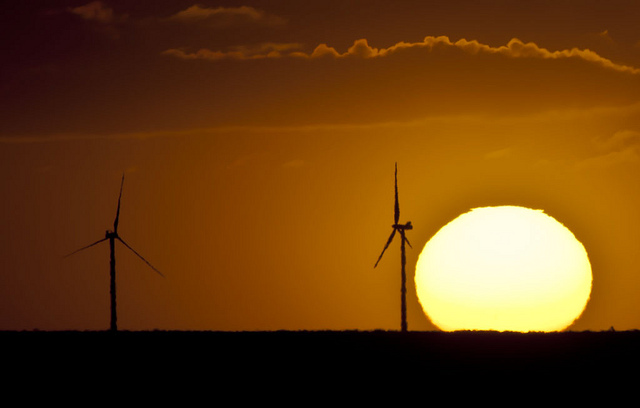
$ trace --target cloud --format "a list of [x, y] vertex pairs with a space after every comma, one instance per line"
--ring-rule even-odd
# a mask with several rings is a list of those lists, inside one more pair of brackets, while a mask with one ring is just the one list
[[593, 149], [593, 155], [576, 163], [576, 169], [581, 170], [599, 170], [623, 164], [637, 163], [640, 162], [640, 132], [626, 129], [616, 132], [610, 136], [597, 138], [592, 141]]
[[192, 24], [196, 23], [203, 24], [214, 27], [226, 27], [239, 24], [244, 24], [249, 23], [267, 25], [280, 25], [285, 23], [284, 19], [249, 6], [208, 8], [196, 4], [169, 17], [168, 20], [181, 23]]
[[[401, 42], [385, 49], [379, 49], [370, 47], [365, 39], [358, 40], [343, 54], [335, 53], [334, 56], [339, 57], [357, 56], [367, 58], [384, 57], [403, 49], [414, 48], [426, 48], [430, 50], [437, 46], [454, 47], [462, 50], [470, 54], [486, 53], [493, 54], [499, 54], [514, 58], [564, 59], [569, 58], [579, 58], [589, 62], [595, 63], [609, 69], [636, 74], [640, 74], [640, 69], [615, 63], [588, 49], [581, 49], [575, 48], [556, 51], [550, 51], [532, 42], [525, 43], [515, 37], [504, 46], [495, 47], [472, 40], [461, 39], [453, 43], [447, 36], [428, 36], [421, 42], [411, 43]], [[318, 47], [327, 48], [325, 43]], [[314, 55], [315, 51], [308, 57], [310, 58]]]
[[[529, 126], [533, 123], [549, 122], [554, 123], [560, 121], [571, 123], [577, 123], [596, 118], [603, 121], [626, 121], [630, 118], [640, 117], [640, 102], [624, 106], [612, 106], [581, 109], [571, 108], [542, 112], [533, 112], [517, 115], [487, 116], [483, 114], [465, 113], [453, 113], [427, 116], [408, 120], [343, 123], [314, 123], [295, 125], [227, 125], [208, 127], [150, 131], [111, 133], [68, 133], [33, 135], [0, 135], [0, 145], [13, 145], [101, 140], [143, 140], [157, 138], [187, 137], [209, 135], [229, 135], [245, 133], [255, 135], [267, 136], [272, 135], [323, 132], [364, 131], [368, 132], [376, 129], [403, 130], [448, 127], [462, 124], [467, 128], [483, 127], [487, 125], [514, 126]], [[622, 130], [610, 136], [592, 140], [589, 158], [594, 158], [617, 152], [635, 152], [640, 160], [640, 130]], [[519, 152], [513, 147], [507, 147], [487, 152], [484, 158], [488, 160], [506, 158], [514, 155]]]
[[626, 150], [638, 150], [640, 147], [640, 132], [632, 130], [621, 130], [608, 137], [595, 139], [594, 142], [597, 150], [605, 153], [618, 152]]
[[485, 160], [497, 160], [501, 159], [506, 158], [512, 155], [513, 151], [513, 148], [509, 147], [505, 147], [507, 148], [504, 148], [492, 151], [485, 154], [484, 157]]
[[342, 55], [334, 48], [328, 46], [325, 44], [321, 44], [316, 47], [312, 54], [307, 56], [307, 55], [303, 53], [299, 56], [305, 57], [312, 58], [318, 58], [326, 56], [339, 57]]
[[[288, 133], [302, 133], [324, 131], [370, 130], [380, 128], [404, 128], [421, 127], [429, 124], [442, 122], [449, 123], [453, 122], [458, 123], [463, 120], [481, 120], [481, 118], [474, 116], [448, 115], [444, 116], [410, 121], [394, 121], [350, 124], [338, 123], [325, 123], [302, 125], [276, 125], [272, 126], [266, 125], [245, 125], [223, 126], [204, 128], [191, 128], [179, 130], [150, 131], [101, 134], [81, 134], [75, 133], [42, 135], [0, 136], [0, 145], [14, 145], [81, 141], [92, 140], [142, 140], [154, 138], [183, 137], [210, 135], [224, 135], [242, 133], [248, 133], [256, 135], [266, 135]], [[241, 160], [238, 164], [245, 163]], [[295, 164], [295, 160], [289, 164]]]
[[73, 8], [68, 8], [67, 11], [92, 24], [92, 29], [97, 32], [107, 36], [113, 39], [120, 39], [120, 25], [128, 21], [128, 15], [124, 14], [120, 15], [115, 13], [113, 9], [109, 7], [100, 1], [94, 1], [85, 5]]
[[609, 33], [608, 28], [597, 34], [599, 38], [606, 40], [608, 42], [613, 42], [613, 40], [610, 34]]
[[213, 51], [202, 49], [195, 53], [187, 53], [183, 51], [174, 49], [165, 51], [164, 54], [186, 59], [208, 59], [212, 60], [231, 59], [251, 59], [279, 57], [293, 57], [311, 59], [328, 57], [337, 58], [376, 58], [385, 57], [409, 48], [422, 48], [430, 52], [437, 47], [457, 48], [467, 53], [474, 55], [479, 53], [504, 55], [513, 58], [562, 59], [576, 58], [599, 65], [604, 68], [632, 74], [640, 74], [640, 69], [630, 66], [615, 63], [588, 49], [580, 49], [576, 48], [553, 51], [543, 48], [532, 42], [525, 43], [515, 37], [506, 44], [507, 45], [495, 47], [472, 40], [461, 39], [453, 42], [446, 36], [427, 36], [423, 41], [414, 43], [400, 42], [390, 47], [378, 49], [369, 45], [367, 39], [358, 39], [346, 52], [341, 53], [334, 48], [324, 44], [320, 44], [310, 53], [288, 50], [269, 55], [269, 53], [253, 53], [249, 56], [233, 51]]
[[85, 20], [94, 21], [105, 24], [114, 23], [126, 17], [122, 16], [117, 16], [112, 9], [105, 5], [100, 1], [94, 1], [85, 5], [68, 9], [69, 12], [78, 16]]
[[173, 49], [165, 50], [162, 54], [184, 59], [224, 60], [224, 59], [247, 60], [254, 59], [279, 58], [285, 55], [291, 55], [302, 47], [300, 44], [292, 43], [265, 43], [254, 46], [239, 46], [233, 47], [228, 51], [212, 51], [205, 48], [193, 53], [189, 53], [182, 49]]

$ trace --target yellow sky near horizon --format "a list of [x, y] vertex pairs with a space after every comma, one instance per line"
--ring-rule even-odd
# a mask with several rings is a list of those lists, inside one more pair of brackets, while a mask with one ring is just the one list
[[113, 223], [121, 175], [125, 173], [120, 229], [123, 238], [167, 277], [162, 279], [125, 248], [117, 245], [119, 327], [123, 329], [247, 330], [398, 329], [400, 322], [400, 245], [395, 241], [377, 268], [373, 268], [393, 222], [393, 167], [398, 161], [401, 220], [415, 225], [409, 237], [408, 317], [410, 330], [435, 330], [418, 305], [412, 275], [420, 250], [439, 228], [468, 209], [489, 205], [520, 205], [543, 210], [571, 229], [588, 251], [594, 274], [592, 298], [572, 330], [638, 329], [640, 325], [638, 250], [640, 243], [640, 52], [639, 7], [632, 2], [451, 2], [433, 7], [416, 1], [384, 2], [202, 2], [174, 1], [129, 3], [107, 0], [42, 2], [30, 8], [15, 2], [11, 23], [5, 25], [10, 63], [2, 67], [0, 147], [2, 208], [0, 241], [0, 330], [107, 329], [109, 320], [108, 244], [97, 246], [65, 259], [63, 255], [103, 237]]

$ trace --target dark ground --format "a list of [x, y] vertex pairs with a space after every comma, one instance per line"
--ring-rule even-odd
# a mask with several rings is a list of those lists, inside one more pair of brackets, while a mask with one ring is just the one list
[[553, 366], [557, 369], [574, 370], [588, 370], [596, 366], [613, 370], [623, 365], [640, 363], [640, 331], [604, 332], [516, 333], [504, 332], [414, 332], [402, 333], [394, 331], [292, 331], [257, 332], [121, 331], [65, 331], [59, 332], [23, 331], [19, 332], [0, 332], [0, 342], [17, 357], [21, 356], [34, 362], [81, 364], [89, 361], [138, 360], [152, 365], [160, 355], [166, 364], [198, 360], [231, 367], [243, 364], [254, 366], [274, 365], [293, 367], [310, 365], [372, 367], [411, 365], [421, 365], [448, 372], [464, 370], [530, 370]]
[[143, 406], [244, 406], [249, 405], [308, 406], [425, 405], [477, 406], [548, 405], [635, 405], [640, 384], [640, 331], [535, 333], [462, 332], [324, 331], [216, 332], [148, 331], [141, 332], [75, 331], [56, 332], [27, 331], [23, 332], [0, 332], [0, 343], [3, 352], [0, 368], [3, 375], [0, 385], [6, 401], [84, 406], [138, 405]]
[[640, 386], [640, 331], [602, 332], [520, 333], [477, 332], [315, 331], [232, 332], [145, 331], [137, 332], [66, 331], [62, 332], [25, 331], [21, 332], [0, 332], [3, 355], [0, 365], [3, 374], [2, 389], [6, 402], [14, 393], [21, 402], [60, 402], [66, 405], [109, 405], [184, 406], [204, 405], [240, 406], [270, 403], [287, 406], [346, 405], [454, 405], [510, 406], [524, 403], [528, 406], [553, 403], [573, 406], [587, 404], [628, 405], [637, 399], [637, 390]]
[[[446, 389], [457, 400], [478, 399], [469, 389], [481, 390], [487, 398], [498, 398], [506, 392], [528, 399], [540, 395], [552, 395], [551, 390], [564, 392], [573, 403], [575, 394], [588, 399], [595, 393], [617, 396], [632, 390], [635, 400], [640, 381], [640, 331], [535, 333], [461, 332], [425, 332], [367, 331], [188, 332], [184, 331], [102, 332], [71, 331], [63, 332], [26, 331], [22, 332], [0, 332], [0, 343], [5, 354], [2, 369], [14, 382], [24, 380], [43, 384], [49, 389], [91, 389], [108, 380], [119, 390], [133, 390], [138, 395], [157, 398], [165, 392], [224, 393], [232, 389], [236, 398], [260, 399], [265, 391], [270, 395], [287, 395], [291, 389], [323, 394], [341, 389], [359, 397], [394, 391], [393, 384], [406, 392], [438, 393]], [[11, 389], [11, 382], [4, 381], [4, 390]]]

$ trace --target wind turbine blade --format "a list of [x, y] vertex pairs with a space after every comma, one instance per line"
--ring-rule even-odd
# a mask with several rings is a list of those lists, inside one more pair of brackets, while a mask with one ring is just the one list
[[408, 237], [407, 239], [404, 233], [403, 236], [403, 240], [408, 244], [411, 249], [412, 247], [408, 239]]
[[108, 238], [105, 237], [105, 238], [99, 240], [91, 244], [81, 248], [75, 251], [64, 256], [65, 258], [70, 256], [76, 253], [93, 246], [104, 241], [108, 239]]
[[120, 192], [118, 200], [117, 211], [114, 223], [114, 232], [117, 233], [117, 229], [119, 221], [119, 216], [121, 200], [122, 193], [124, 180], [124, 172], [123, 174], [121, 184]]
[[157, 269], [151, 264], [143, 257], [138, 253], [130, 246], [118, 236], [117, 239], [141, 259], [156, 272], [160, 275], [164, 277], [164, 275]]
[[394, 224], [398, 224], [399, 220], [400, 213], [399, 204], [398, 194], [397, 173], [397, 164], [396, 162], [395, 169], [395, 198], [394, 219]]
[[385, 245], [383, 250], [375, 264], [374, 267], [375, 268], [381, 259], [384, 253], [392, 241], [396, 232], [396, 229], [394, 228], [386, 244]]

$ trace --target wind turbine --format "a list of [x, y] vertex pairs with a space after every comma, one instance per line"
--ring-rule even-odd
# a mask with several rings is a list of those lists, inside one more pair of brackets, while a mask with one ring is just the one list
[[405, 224], [399, 224], [399, 219], [400, 213], [398, 195], [397, 172], [397, 162], [395, 165], [395, 201], [393, 230], [380, 255], [374, 267], [375, 268], [380, 261], [384, 253], [392, 241], [397, 231], [401, 237], [401, 332], [407, 332], [406, 305], [406, 277], [405, 266], [406, 262], [405, 243], [412, 247], [405, 235], [405, 230], [411, 230], [413, 227], [410, 221]]
[[113, 231], [107, 230], [105, 234], [105, 237], [91, 244], [81, 248], [65, 256], [68, 257], [76, 253], [105, 241], [109, 239], [110, 249], [110, 284], [111, 306], [111, 318], [110, 331], [117, 331], [116, 293], [116, 280], [115, 257], [115, 240], [119, 241], [123, 244], [155, 271], [163, 277], [165, 276], [159, 271], [122, 239], [118, 234], [118, 228], [120, 207], [124, 177], [123, 173], [121, 184], [120, 193], [118, 200], [117, 210], [113, 228]]

